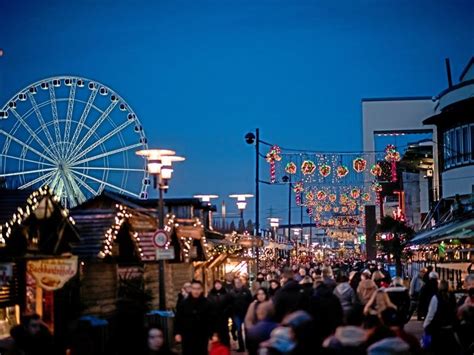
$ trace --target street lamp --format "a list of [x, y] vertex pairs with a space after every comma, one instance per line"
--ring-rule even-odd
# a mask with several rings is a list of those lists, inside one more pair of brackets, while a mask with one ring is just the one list
[[[219, 197], [218, 195], [207, 194], [202, 194], [198, 195], [194, 195], [194, 198], [197, 198], [201, 200], [201, 202], [205, 203], [209, 206], [211, 206], [211, 199], [215, 199]], [[207, 228], [212, 228], [212, 213], [211, 208], [209, 208], [207, 226]]]
[[[159, 193], [158, 216], [159, 214], [159, 229], [164, 229], [164, 200], [163, 193], [166, 192], [169, 186], [169, 181], [172, 176], [173, 170], [172, 166], [173, 162], [185, 161], [185, 157], [176, 156], [174, 151], [165, 149], [146, 149], [135, 152], [138, 155], [147, 159], [147, 167], [148, 173], [154, 177], [154, 187], [158, 189]], [[165, 268], [165, 260], [159, 260], [159, 306], [160, 310], [166, 310], [165, 276], [164, 278]]]
[[273, 239], [276, 240], [277, 234], [277, 230], [279, 226], [279, 222], [280, 220], [279, 218], [271, 217], [270, 219], [269, 217], [269, 222], [272, 229], [273, 235]]
[[243, 213], [247, 205], [247, 199], [250, 198], [255, 197], [251, 194], [232, 194], [234, 195], [229, 195], [230, 198], [236, 198], [237, 200], [237, 206], [240, 212], [240, 217], [243, 221]]

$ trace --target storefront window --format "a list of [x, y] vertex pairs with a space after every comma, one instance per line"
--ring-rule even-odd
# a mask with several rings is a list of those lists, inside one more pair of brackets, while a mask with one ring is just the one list
[[443, 146], [444, 164], [445, 169], [451, 168], [455, 166], [464, 165], [474, 163], [474, 153], [473, 149], [474, 145], [474, 125], [473, 124], [460, 127], [454, 128], [444, 132], [443, 137], [444, 142]]

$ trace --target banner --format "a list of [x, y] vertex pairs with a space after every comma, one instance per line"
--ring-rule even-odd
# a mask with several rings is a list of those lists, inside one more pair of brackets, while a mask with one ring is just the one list
[[73, 256], [69, 258], [47, 259], [28, 261], [27, 266], [27, 271], [33, 276], [37, 283], [37, 285], [45, 290], [50, 291], [58, 290], [64, 286], [64, 284], [77, 274], [78, 260], [77, 256]]

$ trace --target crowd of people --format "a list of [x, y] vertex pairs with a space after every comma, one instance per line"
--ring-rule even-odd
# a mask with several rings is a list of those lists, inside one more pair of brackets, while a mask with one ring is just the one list
[[[410, 280], [390, 276], [381, 264], [357, 262], [314, 263], [296, 264], [289, 268], [261, 270], [253, 281], [242, 275], [227, 274], [224, 280], [216, 280], [205, 298], [202, 282], [195, 280], [185, 285], [178, 300], [175, 323], [175, 341], [181, 345], [183, 355], [225, 355], [230, 354], [232, 340], [238, 345], [237, 352], [247, 351], [249, 355], [298, 354], [415, 354], [422, 353], [445, 354], [472, 354], [474, 350], [474, 275], [468, 275], [464, 283], [467, 293], [457, 301], [445, 280], [439, 280], [439, 276], [431, 267], [422, 270]], [[405, 325], [415, 314], [418, 320], [423, 321], [424, 332], [421, 340], [405, 330]]]

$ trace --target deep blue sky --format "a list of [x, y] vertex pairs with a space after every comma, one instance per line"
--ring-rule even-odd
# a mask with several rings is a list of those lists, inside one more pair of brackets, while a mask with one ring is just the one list
[[[202, 1], [74, 0], [0, 0], [0, 46], [6, 53], [0, 60], [0, 100], [2, 104], [18, 90], [39, 79], [59, 74], [74, 74], [95, 79], [117, 90], [135, 110], [144, 126], [150, 145], [173, 148], [187, 157], [187, 161], [177, 168], [170, 196], [188, 196], [195, 193], [210, 192], [225, 195], [235, 192], [253, 192], [253, 150], [242, 141], [245, 132], [260, 126], [264, 139], [286, 146], [324, 150], [356, 150], [361, 148], [361, 97], [433, 95], [445, 88], [444, 57], [451, 57], [455, 80], [474, 51], [474, 2], [470, 0], [335, 1], [221, 0]], [[283, 209], [286, 197], [281, 188], [264, 188], [263, 208]]]

